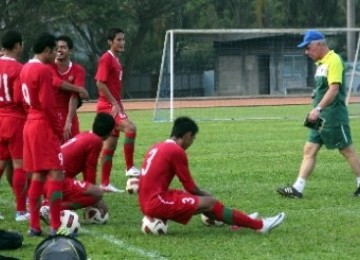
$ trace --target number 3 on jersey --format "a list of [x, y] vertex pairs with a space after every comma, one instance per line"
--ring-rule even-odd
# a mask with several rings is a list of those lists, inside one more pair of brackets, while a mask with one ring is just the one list
[[11, 101], [11, 98], [9, 90], [8, 81], [8, 75], [6, 74], [0, 74], [0, 101], [4, 101], [9, 102]]
[[146, 160], [145, 164], [143, 168], [141, 168], [141, 173], [142, 175], [146, 175], [151, 165], [152, 161], [156, 154], [158, 150], [159, 149], [155, 148], [151, 150], [150, 150], [148, 154], [148, 156]]
[[22, 85], [22, 91], [23, 97], [26, 103], [30, 106], [31, 104], [31, 102], [28, 88], [26, 84], [24, 82]]

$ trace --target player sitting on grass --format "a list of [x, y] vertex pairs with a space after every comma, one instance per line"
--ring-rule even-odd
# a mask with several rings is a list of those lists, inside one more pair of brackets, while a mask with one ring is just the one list
[[[141, 210], [146, 216], [167, 220], [172, 220], [186, 225], [193, 215], [202, 213], [210, 218], [218, 220], [230, 225], [235, 225], [241, 227], [247, 227], [262, 233], [266, 233], [281, 224], [285, 217], [285, 213], [280, 213], [276, 216], [262, 219], [255, 219], [238, 210], [229, 208], [225, 206], [218, 200], [208, 193], [200, 189], [195, 183], [190, 173], [187, 156], [185, 150], [191, 146], [199, 130], [197, 124], [191, 119], [187, 117], [180, 117], [175, 120], [170, 137], [166, 141], [156, 144], [147, 152], [142, 166], [139, 187], [139, 202]], [[170, 184], [175, 176], [180, 180], [185, 190], [169, 189]]]

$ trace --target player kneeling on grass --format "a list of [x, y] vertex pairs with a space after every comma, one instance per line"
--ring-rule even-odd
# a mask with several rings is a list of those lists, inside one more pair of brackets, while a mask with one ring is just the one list
[[[92, 206], [98, 208], [105, 215], [108, 211], [107, 207], [105, 203], [102, 199], [103, 195], [103, 191], [98, 187], [88, 182], [84, 181], [80, 181], [75, 179], [69, 178], [65, 178], [63, 186], [63, 200], [61, 206], [61, 210], [75, 210]], [[41, 218], [47, 223], [49, 219], [48, 211], [49, 207], [45, 204], [40, 210]], [[45, 191], [49, 188], [45, 185]]]
[[[241, 227], [247, 227], [262, 233], [266, 233], [281, 224], [285, 217], [285, 213], [280, 213], [276, 216], [262, 219], [253, 218], [238, 210], [229, 208], [225, 206], [211, 195], [197, 187], [190, 173], [187, 156], [185, 150], [191, 146], [199, 130], [197, 124], [191, 119], [187, 117], [180, 117], [175, 120], [170, 137], [166, 141], [156, 144], [147, 152], [142, 166], [139, 187], [139, 202], [141, 210], [143, 214], [152, 218], [171, 220], [186, 225], [193, 215], [202, 213], [213, 219], [224, 222], [229, 225], [235, 225]], [[179, 179], [186, 191], [171, 189], [169, 187], [171, 182], [175, 176]]]

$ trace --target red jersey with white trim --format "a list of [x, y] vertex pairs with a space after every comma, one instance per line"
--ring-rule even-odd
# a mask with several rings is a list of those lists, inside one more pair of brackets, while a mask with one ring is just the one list
[[68, 113], [70, 96], [74, 95], [78, 94], [67, 91], [65, 91], [59, 88], [61, 83], [61, 82], [65, 81], [71, 84], [75, 85], [79, 87], [85, 87], [85, 69], [81, 65], [70, 62], [68, 67], [65, 72], [59, 72], [58, 67], [55, 63], [49, 65], [54, 73], [54, 77], [53, 82], [54, 86], [58, 88], [56, 92], [56, 108], [61, 112]]
[[74, 178], [78, 174], [81, 172], [84, 174], [85, 180], [95, 184], [96, 178], [96, 174], [97, 164], [100, 152], [102, 148], [103, 141], [101, 137], [91, 132], [82, 132], [73, 138], [69, 140], [61, 146], [61, 150], [63, 155], [63, 165], [66, 177]]
[[25, 118], [26, 114], [23, 105], [20, 80], [20, 73], [23, 65], [15, 59], [7, 56], [2, 56], [0, 59], [0, 115], [10, 116], [15, 117], [21, 118]]
[[[121, 103], [122, 79], [123, 69], [121, 64], [117, 56], [116, 56], [109, 50], [102, 55], [99, 60], [98, 65], [97, 71], [95, 76], [95, 80], [103, 82], [108, 88], [111, 94], [117, 102]], [[107, 100], [105, 95], [100, 91], [98, 101], [98, 106], [108, 106], [112, 104]]]
[[151, 199], [161, 193], [168, 190], [171, 182], [176, 175], [179, 180], [187, 192], [192, 193], [195, 188], [195, 183], [190, 173], [187, 156], [184, 149], [172, 140], [169, 139], [164, 142], [156, 144], [149, 150], [145, 156], [141, 171], [139, 186], [139, 201], [141, 205], [145, 205]]
[[59, 120], [57, 116], [55, 105], [55, 89], [52, 83], [52, 75], [51, 70], [48, 66], [37, 59], [32, 59], [24, 65], [20, 75], [20, 80], [22, 85], [22, 89], [23, 97], [28, 106], [29, 106], [27, 120], [35, 119], [43, 119], [47, 120], [57, 136], [62, 137], [63, 130], [60, 125]]

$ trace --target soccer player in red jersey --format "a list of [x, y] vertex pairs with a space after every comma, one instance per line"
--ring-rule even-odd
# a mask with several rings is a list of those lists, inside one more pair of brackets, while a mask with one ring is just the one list
[[3, 34], [1, 41], [3, 48], [3, 56], [0, 57], [0, 177], [4, 171], [7, 160], [11, 159], [13, 168], [10, 175], [11, 185], [16, 198], [16, 210], [15, 221], [28, 221], [29, 215], [26, 209], [27, 185], [27, 176], [23, 169], [23, 129], [26, 117], [22, 99], [20, 79], [20, 73], [23, 65], [17, 61], [21, 54], [23, 49], [22, 42], [22, 37], [20, 33], [16, 31], [8, 31]]
[[51, 65], [54, 74], [53, 83], [57, 87], [56, 96], [56, 107], [59, 119], [64, 132], [62, 143], [73, 137], [80, 132], [78, 118], [76, 112], [79, 100], [79, 95], [88, 100], [88, 93], [84, 87], [85, 83], [85, 69], [80, 65], [72, 62], [70, 59], [74, 46], [72, 39], [69, 36], [63, 35], [58, 37], [57, 38], [57, 52], [55, 62], [56, 63]]
[[96, 185], [96, 174], [97, 164], [103, 141], [110, 135], [115, 125], [115, 121], [111, 115], [106, 113], [98, 113], [93, 121], [92, 131], [82, 132], [66, 142], [61, 147], [63, 158], [63, 167], [66, 177], [75, 178], [81, 171], [83, 175], [83, 180]]
[[134, 154], [134, 147], [136, 135], [136, 128], [133, 122], [127, 116], [121, 100], [123, 69], [118, 57], [119, 54], [124, 51], [125, 39], [125, 35], [124, 31], [118, 28], [111, 28], [107, 34], [107, 39], [109, 47], [109, 50], [103, 54], [99, 60], [95, 78], [99, 92], [99, 98], [97, 104], [97, 112], [105, 112], [110, 114], [115, 118], [116, 125], [112, 134], [104, 143], [101, 155], [101, 169], [102, 167], [101, 187], [104, 191], [115, 192], [121, 191], [110, 184], [110, 175], [112, 167], [112, 158], [117, 145], [120, 132], [124, 132], [125, 136], [124, 147], [124, 154], [126, 166], [126, 176], [131, 177], [138, 177], [140, 173], [138, 169], [134, 166], [134, 162], [133, 158]]
[[[262, 233], [266, 233], [283, 222], [285, 214], [281, 213], [273, 217], [258, 219], [249, 216], [238, 210], [226, 207], [222, 203], [207, 192], [199, 188], [195, 183], [190, 173], [187, 156], [185, 150], [191, 146], [198, 131], [198, 126], [193, 120], [187, 117], [179, 117], [174, 122], [171, 134], [169, 139], [163, 142], [156, 144], [149, 150], [145, 156], [141, 171], [139, 186], [139, 202], [141, 210], [144, 214], [150, 217], [166, 220], [171, 220], [186, 225], [193, 215], [203, 213], [209, 218], [224, 222], [229, 225], [234, 225], [240, 227], [247, 227]], [[175, 176], [179, 179], [185, 190], [170, 189], [169, 186]]]
[[29, 236], [40, 236], [42, 232], [40, 224], [40, 217], [39, 212], [41, 199], [45, 182], [47, 182], [48, 188], [46, 196], [49, 200], [50, 205], [51, 227], [51, 235], [60, 231], [60, 214], [62, 199], [63, 181], [64, 175], [62, 169], [62, 156], [60, 148], [60, 140], [63, 135], [63, 130], [58, 119], [55, 107], [55, 89], [52, 83], [52, 74], [50, 68], [45, 64], [54, 62], [56, 51], [56, 37], [48, 33], [42, 33], [36, 40], [33, 46], [34, 58], [30, 60], [24, 65], [20, 75], [23, 97], [29, 107], [23, 133], [24, 142], [23, 153], [23, 158], [24, 170], [32, 174], [30, 187], [28, 192], [30, 212], [30, 225]]

